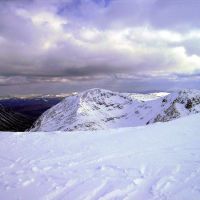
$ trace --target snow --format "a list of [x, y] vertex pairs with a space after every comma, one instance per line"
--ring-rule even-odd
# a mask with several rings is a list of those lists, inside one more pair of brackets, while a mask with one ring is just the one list
[[200, 198], [200, 114], [195, 114], [165, 123], [157, 123], [147, 126], [128, 128], [111, 129], [98, 131], [74, 132], [50, 132], [6, 133], [2, 132], [0, 135], [0, 199], [5, 200], [25, 199], [32, 200], [38, 199], [47, 200], [94, 200], [98, 199], [105, 200], [121, 199], [130, 200], [196, 200]]
[[[106, 130], [112, 128], [132, 127], [145, 125], [157, 122], [163, 122], [173, 120], [180, 117], [200, 112], [200, 91], [196, 90], [183, 90], [174, 92], [170, 94], [164, 93], [138, 94], [120, 93], [96, 88], [85, 91], [79, 94], [75, 94], [66, 98], [61, 102], [45, 112], [36, 122], [30, 131], [77, 131], [100, 130]], [[191, 107], [186, 106], [190, 100], [191, 102]]]
[[166, 96], [170, 94], [171, 93], [163, 92], [159, 92], [157, 93], [142, 94], [137, 93], [129, 94], [131, 97], [141, 101], [146, 101], [158, 99], [158, 98]]

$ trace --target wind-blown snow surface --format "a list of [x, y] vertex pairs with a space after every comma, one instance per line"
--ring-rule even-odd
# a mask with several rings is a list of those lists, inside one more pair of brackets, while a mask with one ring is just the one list
[[184, 116], [200, 112], [200, 91], [196, 90], [183, 90], [172, 93], [168, 95], [166, 93], [148, 94], [137, 94], [119, 93], [101, 89], [93, 89], [68, 97], [61, 102], [45, 112], [36, 122], [31, 130], [32, 131], [71, 131], [101, 130], [111, 128], [131, 127], [144, 125], [159, 122], [169, 121]]
[[105, 200], [121, 199], [140, 200], [196, 200], [200, 198], [200, 114], [196, 114], [173, 121], [164, 123], [157, 123], [149, 126], [108, 130], [92, 132], [74, 132], [68, 133], [64, 132], [34, 133], [0, 133], [0, 199], [5, 200], [16, 200], [14, 199], [31, 200], [39, 199], [48, 200], [56, 199], [73, 200], [94, 200], [98, 199]]

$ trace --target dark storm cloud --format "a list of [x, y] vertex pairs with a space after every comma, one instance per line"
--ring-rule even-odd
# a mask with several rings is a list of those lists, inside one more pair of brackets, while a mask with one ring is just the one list
[[[56, 90], [60, 91], [58, 87], [64, 88], [64, 84], [68, 84], [67, 88], [78, 89], [80, 84], [82, 88], [87, 88], [95, 86], [113, 88], [132, 88], [128, 84], [144, 90], [145, 84], [157, 88], [166, 87], [170, 81], [172, 86], [171, 76], [183, 83], [184, 75], [189, 80], [198, 76], [198, 72], [200, 60], [200, 56], [199, 42], [200, 44], [199, 18], [200, 2], [192, 0], [101, 0], [2, 0], [0, 4], [0, 85], [5, 87], [8, 86], [20, 85], [16, 91], [27, 86], [35, 91], [45, 82], [43, 89], [49, 85], [49, 90]], [[57, 87], [50, 87], [50, 83], [55, 83]], [[9, 92], [13, 90], [9, 86]], [[25, 88], [24, 91], [32, 91]], [[162, 78], [154, 80], [159, 76]], [[195, 80], [195, 87], [198, 80]], [[118, 78], [122, 76], [126, 78]], [[37, 87], [33, 86], [36, 83]]]
[[111, 75], [114, 73], [125, 73], [129, 71], [129, 69], [127, 68], [117, 68], [119, 69], [109, 67], [104, 65], [105, 66], [90, 66], [79, 68], [72, 68], [68, 67], [68, 68], [64, 70], [60, 70], [52, 72], [45, 71], [31, 72], [30, 71], [26, 72], [21, 71], [7, 72], [1, 72], [1, 75], [5, 77], [16, 77], [23, 76], [28, 78], [29, 77], [47, 78], [58, 77], [64, 77], [68, 78], [79, 77], [105, 75]]

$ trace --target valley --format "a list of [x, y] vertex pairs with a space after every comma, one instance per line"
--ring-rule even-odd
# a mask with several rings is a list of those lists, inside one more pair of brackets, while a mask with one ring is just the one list
[[12, 132], [20, 131], [22, 132], [26, 130], [30, 129], [34, 122], [39, 118], [41, 114], [53, 106], [61, 101], [64, 97], [62, 96], [57, 97], [55, 96], [34, 96], [32, 97], [14, 97], [0, 98], [0, 131], [14, 131]]

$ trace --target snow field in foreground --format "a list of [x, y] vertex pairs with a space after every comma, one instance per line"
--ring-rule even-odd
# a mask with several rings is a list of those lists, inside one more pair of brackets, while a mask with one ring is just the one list
[[173, 121], [165, 123], [157, 123], [150, 126], [91, 132], [75, 132], [71, 133], [61, 132], [41, 133], [43, 132], [31, 133], [0, 133], [0, 200], [36, 200], [40, 199], [49, 200], [57, 199], [76, 200], [80, 199], [89, 200], [97, 199], [106, 200], [127, 199], [134, 200], [196, 200], [200, 199], [200, 115], [196, 114]]

